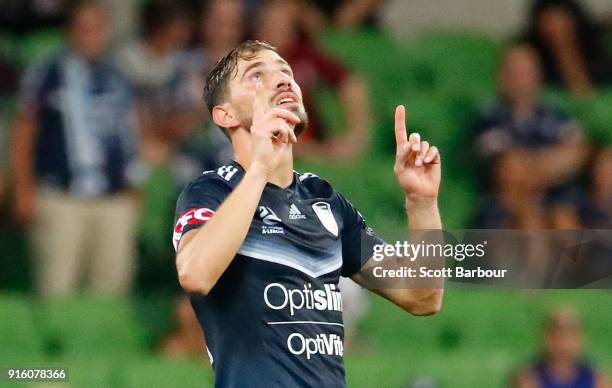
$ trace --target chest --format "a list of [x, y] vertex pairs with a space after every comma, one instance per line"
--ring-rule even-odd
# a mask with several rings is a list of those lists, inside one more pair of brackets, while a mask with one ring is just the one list
[[104, 68], [90, 68], [62, 63], [52, 68], [45, 78], [39, 98], [44, 112], [60, 114], [62, 116], [70, 116], [79, 115], [91, 120], [102, 122], [112, 121], [116, 116], [125, 117], [131, 104], [131, 99], [128, 86], [121, 78], [110, 69]]
[[339, 211], [333, 202], [319, 199], [304, 199], [297, 196], [284, 196], [285, 193], [270, 194], [265, 192], [255, 213], [246, 238], [239, 252], [244, 256], [292, 267], [312, 277], [316, 277], [341, 267], [342, 263], [342, 249], [341, 238], [343, 227], [342, 218]]
[[314, 244], [319, 243], [323, 245], [333, 243], [339, 240], [343, 224], [341, 215], [333, 201], [315, 198], [305, 198], [284, 193], [264, 193], [253, 218], [249, 233], [267, 235], [273, 234], [282, 235], [289, 239], [298, 240], [306, 244]]

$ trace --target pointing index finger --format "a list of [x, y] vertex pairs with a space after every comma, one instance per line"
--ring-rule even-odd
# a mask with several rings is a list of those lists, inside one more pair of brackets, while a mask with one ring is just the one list
[[407, 136], [405, 119], [406, 119], [405, 107], [403, 105], [399, 105], [396, 109], [395, 114], [395, 133], [396, 143], [398, 150], [408, 141]]
[[266, 111], [265, 99], [262, 88], [261, 82], [257, 82], [255, 90], [255, 94], [253, 102], [253, 118], [260, 117], [264, 115]]

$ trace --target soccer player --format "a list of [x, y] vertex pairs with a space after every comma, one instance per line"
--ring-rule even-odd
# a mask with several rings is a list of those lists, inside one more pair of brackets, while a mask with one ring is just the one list
[[[364, 284], [365, 274], [359, 272], [371, 257], [374, 245], [382, 243], [353, 206], [326, 181], [310, 173], [300, 174], [293, 170], [292, 147], [307, 121], [300, 89], [287, 62], [267, 43], [247, 40], [224, 57], [209, 74], [205, 88], [205, 98], [213, 120], [231, 139], [235, 153], [233, 162], [202, 174], [185, 188], [178, 201], [174, 243], [177, 253], [176, 262], [180, 284], [190, 295], [193, 308], [206, 335], [208, 353], [215, 370], [216, 387], [302, 386], [344, 386], [342, 300], [337, 287], [339, 276], [351, 277], [356, 283]], [[398, 106], [395, 113], [396, 159], [394, 170], [400, 187], [404, 191], [410, 229], [441, 229], [437, 200], [441, 174], [440, 156], [436, 148], [421, 140], [418, 134], [406, 135], [404, 106]], [[433, 314], [441, 308], [442, 288], [373, 290], [412, 314], [419, 315]]]

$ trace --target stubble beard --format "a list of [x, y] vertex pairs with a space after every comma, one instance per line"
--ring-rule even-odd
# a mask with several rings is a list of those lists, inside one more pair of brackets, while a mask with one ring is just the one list
[[[308, 126], [309, 120], [308, 115], [304, 109], [290, 109], [289, 111], [295, 114], [300, 118], [301, 122], [295, 126], [294, 130], [294, 134], [298, 137]], [[252, 114], [248, 117], [244, 118], [241, 122], [241, 126], [249, 131], [252, 125], [253, 117], [252, 119]]]

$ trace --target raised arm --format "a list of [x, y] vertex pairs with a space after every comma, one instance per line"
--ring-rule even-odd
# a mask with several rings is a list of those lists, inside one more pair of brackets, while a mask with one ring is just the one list
[[[395, 118], [396, 156], [394, 171], [399, 184], [405, 195], [405, 202], [408, 221], [409, 237], [411, 241], [421, 241], [422, 231], [442, 229], [442, 225], [437, 204], [438, 193], [441, 177], [441, 162], [438, 150], [435, 146], [430, 146], [427, 141], [421, 141], [419, 133], [412, 133], [409, 138], [406, 133], [405, 116], [405, 109], [402, 105], [396, 108]], [[401, 288], [371, 289], [405, 310], [415, 315], [429, 315], [438, 312], [441, 308], [443, 293], [443, 284], [441, 279], [435, 279], [435, 288]], [[367, 287], [364, 281], [366, 274], [358, 273], [351, 278], [357, 282]], [[368, 263], [363, 270], [368, 270]]]
[[251, 141], [253, 146], [250, 164], [243, 179], [212, 216], [201, 228], [187, 232], [181, 240], [177, 249], [176, 262], [180, 285], [187, 291], [193, 293], [208, 294], [229, 265], [244, 241], [262, 193], [271, 172], [275, 170], [280, 160], [278, 143], [296, 142], [292, 127], [301, 121], [294, 113], [276, 107], [265, 113], [263, 98], [258, 87], [254, 105], [253, 124], [250, 131]]

